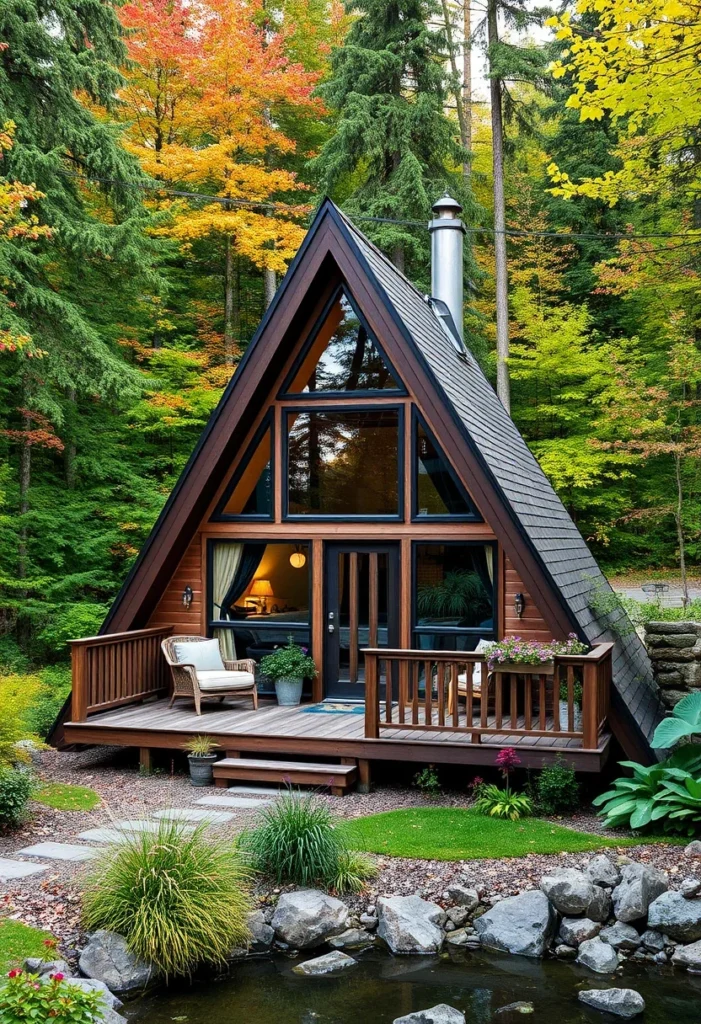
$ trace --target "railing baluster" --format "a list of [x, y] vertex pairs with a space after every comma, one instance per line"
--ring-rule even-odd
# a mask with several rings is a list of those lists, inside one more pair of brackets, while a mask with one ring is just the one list
[[541, 731], [545, 731], [547, 722], [546, 692], [546, 676], [542, 674], [539, 677], [539, 726]]
[[432, 662], [426, 661], [424, 664], [425, 688], [424, 705], [424, 724], [428, 726], [432, 725], [432, 707], [433, 685], [433, 669]]
[[438, 726], [445, 726], [445, 706], [444, 663], [440, 662], [436, 664], [437, 680], [437, 692], [438, 714]]
[[524, 681], [524, 726], [527, 732], [532, 729], [532, 675], [526, 674]]
[[495, 674], [495, 726], [499, 732], [501, 730], [502, 722], [503, 684], [504, 676], [499, 670]]
[[399, 663], [399, 691], [398, 714], [398, 720], [400, 724], [404, 724], [405, 720], [405, 710], [408, 703], [408, 677], [409, 663], [403, 658]]
[[419, 725], [419, 662], [415, 660], [412, 664], [412, 725]]
[[570, 732], [574, 731], [574, 668], [571, 664], [567, 664], [567, 691], [568, 723], [567, 728]]
[[394, 659], [387, 658], [385, 661], [385, 720], [386, 724], [392, 724], [392, 683]]
[[481, 705], [480, 714], [480, 727], [484, 732], [488, 727], [489, 700], [490, 692], [490, 688], [494, 679], [496, 678], [496, 674], [484, 673], [484, 668], [481, 681], [480, 698]]
[[518, 728], [518, 709], [517, 688], [518, 678], [516, 673], [510, 673], [510, 710], [511, 728], [515, 730]]
[[459, 666], [454, 662], [450, 662], [450, 705], [452, 712], [453, 725], [456, 730], [459, 726]]

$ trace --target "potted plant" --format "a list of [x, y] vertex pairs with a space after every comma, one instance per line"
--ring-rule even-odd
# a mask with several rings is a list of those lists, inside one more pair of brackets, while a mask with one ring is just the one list
[[484, 652], [490, 671], [513, 672], [524, 674], [535, 674], [552, 675], [554, 671], [554, 657], [559, 656], [585, 653], [589, 648], [571, 633], [566, 641], [553, 640], [547, 643], [525, 640], [517, 636], [507, 637], [493, 644]]
[[[560, 684], [559, 701], [559, 709], [560, 731], [569, 731], [569, 721], [568, 704], [569, 700], [568, 685], [564, 679]], [[573, 722], [573, 727], [574, 731], [581, 731], [582, 725], [582, 710], [581, 710], [583, 691], [582, 684], [576, 680], [573, 685], [573, 701], [574, 705]]]
[[274, 681], [278, 704], [282, 706], [294, 706], [300, 703], [304, 678], [313, 678], [316, 674], [316, 667], [313, 659], [308, 653], [308, 649], [297, 645], [291, 635], [286, 646], [278, 648], [261, 660], [260, 667], [261, 673]]
[[206, 735], [196, 735], [183, 745], [188, 752], [188, 756], [191, 784], [196, 787], [202, 787], [212, 785], [213, 781], [213, 765], [217, 758], [215, 751], [217, 745], [215, 741]]

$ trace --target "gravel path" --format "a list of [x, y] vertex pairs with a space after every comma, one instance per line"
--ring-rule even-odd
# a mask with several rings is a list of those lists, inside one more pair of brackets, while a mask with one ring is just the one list
[[[44, 752], [39, 775], [47, 782], [61, 782], [92, 787], [101, 796], [101, 806], [89, 812], [57, 811], [35, 802], [31, 806], [31, 817], [21, 829], [0, 836], [0, 857], [10, 857], [23, 847], [43, 841], [78, 842], [77, 833], [109, 824], [118, 819], [148, 819], [154, 811], [172, 807], [192, 807], [197, 798], [214, 790], [194, 790], [187, 775], [173, 769], [170, 773], [142, 774], [122, 749], [101, 747], [77, 753]], [[594, 854], [533, 855], [511, 859], [450, 862], [378, 857], [379, 872], [366, 893], [348, 900], [356, 910], [363, 908], [380, 895], [415, 893], [442, 903], [447, 885], [458, 880], [481, 891], [484, 896], [507, 896], [538, 885], [541, 876], [554, 866], [579, 866]], [[79, 878], [89, 865], [52, 861], [49, 871], [11, 883], [0, 883], [0, 913], [48, 930], [61, 938], [61, 949], [70, 956], [79, 941]], [[385, 786], [368, 795], [354, 793], [342, 798], [324, 797], [338, 814], [349, 817], [420, 806], [468, 807], [468, 794], [443, 793], [438, 801], [428, 801], [417, 789]], [[692, 872], [697, 863], [683, 854], [683, 846], [643, 845], [633, 848], [621, 848], [619, 853], [669, 871], [671, 884]], [[232, 822], [215, 826], [217, 835], [234, 834], [253, 823], [258, 809], [237, 808]], [[590, 813], [557, 822], [589, 833], [601, 833], [601, 821]], [[265, 901], [276, 899], [280, 890], [261, 885], [257, 894]]]

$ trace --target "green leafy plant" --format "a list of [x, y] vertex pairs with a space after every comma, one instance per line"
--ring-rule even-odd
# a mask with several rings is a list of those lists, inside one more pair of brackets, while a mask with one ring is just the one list
[[651, 745], [654, 749], [670, 748], [680, 740], [701, 733], [701, 691], [695, 691], [682, 698], [673, 709], [672, 714], [659, 723], [654, 733]]
[[53, 614], [37, 637], [42, 649], [41, 653], [47, 655], [46, 660], [55, 660], [59, 658], [67, 658], [69, 654], [68, 641], [76, 638], [96, 635], [109, 609], [108, 605], [86, 602], [78, 602], [71, 604], [67, 604]]
[[580, 787], [575, 774], [574, 768], [558, 755], [554, 763], [543, 767], [536, 780], [535, 787], [535, 803], [539, 810], [546, 814], [568, 814], [578, 809], [580, 801]]
[[[575, 705], [581, 707], [583, 695], [583, 688], [580, 682], [575, 680], [573, 684], [573, 700]], [[562, 702], [569, 702], [569, 690], [567, 682], [563, 680], [560, 685], [559, 694], [559, 700]]]
[[667, 775], [662, 781], [662, 790], [653, 797], [655, 805], [652, 810], [651, 821], [657, 823], [662, 821], [666, 831], [684, 831], [689, 835], [697, 834], [701, 825], [701, 779], [695, 779], [688, 775], [682, 779], [679, 772], [679, 779]]
[[183, 744], [183, 748], [193, 757], [206, 757], [212, 754], [217, 748], [217, 743], [212, 738], [205, 735], [196, 735]]
[[377, 868], [374, 862], [368, 855], [356, 850], [348, 849], [342, 849], [339, 853], [334, 876], [330, 880], [331, 887], [340, 892], [358, 893], [364, 889], [367, 881], [374, 877], [377, 873]]
[[487, 612], [490, 607], [490, 600], [477, 573], [464, 570], [453, 570], [445, 573], [443, 579], [436, 583], [420, 585], [417, 590], [417, 609], [420, 617], [463, 617], [469, 610], [482, 608]]
[[[594, 799], [593, 805], [598, 808], [607, 828], [629, 827], [638, 830], [650, 826], [653, 821], [662, 823], [665, 816], [659, 811], [653, 819], [653, 813], [656, 809], [659, 796], [665, 792], [664, 780], [684, 783], [687, 778], [696, 779], [701, 773], [701, 746], [689, 744], [678, 749], [666, 761], [648, 767], [629, 761], [619, 762], [620, 766], [631, 770], [632, 776], [617, 778], [611, 788]], [[671, 819], [672, 831], [674, 823], [677, 819]]]
[[32, 794], [34, 786], [34, 777], [26, 767], [18, 766], [0, 765], [0, 826], [9, 827], [17, 827], [23, 819], [28, 801]]
[[434, 766], [431, 765], [422, 769], [422, 770], [415, 774], [413, 781], [414, 784], [424, 795], [435, 798], [440, 794], [442, 788], [440, 782], [438, 774]]
[[94, 864], [94, 869], [86, 881], [83, 898], [83, 923], [87, 929], [108, 929], [123, 935], [130, 950], [167, 977], [188, 975], [201, 963], [224, 963], [232, 949], [245, 944], [248, 936], [247, 915], [250, 909], [249, 875], [232, 841], [210, 837], [202, 824], [189, 833], [183, 823], [161, 820], [157, 832], [135, 835], [109, 849]]
[[499, 818], [505, 818], [514, 821], [531, 814], [533, 810], [533, 805], [531, 800], [526, 794], [513, 792], [509, 789], [502, 789], [494, 784], [484, 784], [480, 789], [479, 796], [475, 799], [474, 807], [479, 813]]
[[0, 989], [0, 1020], [5, 1024], [42, 1024], [49, 1021], [53, 1024], [93, 1024], [104, 1019], [102, 994], [98, 991], [86, 990], [66, 983], [63, 974], [59, 973], [50, 976], [50, 980], [44, 984], [39, 981], [38, 976], [18, 970], [11, 970], [4, 985]]
[[284, 678], [307, 679], [315, 678], [316, 668], [313, 658], [308, 655], [308, 649], [295, 643], [291, 635], [286, 645], [275, 650], [260, 661], [260, 672], [274, 681]]
[[47, 737], [71, 689], [71, 666], [60, 664], [45, 667], [39, 674], [40, 686], [24, 716], [24, 721], [28, 731], [43, 739]]

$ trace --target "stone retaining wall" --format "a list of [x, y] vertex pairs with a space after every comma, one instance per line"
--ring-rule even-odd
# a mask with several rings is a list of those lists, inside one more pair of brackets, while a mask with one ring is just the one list
[[653, 666], [655, 678], [660, 688], [662, 700], [667, 708], [673, 708], [678, 701], [695, 689], [701, 688], [701, 623], [690, 621], [661, 622], [653, 621], [645, 625], [644, 641]]

